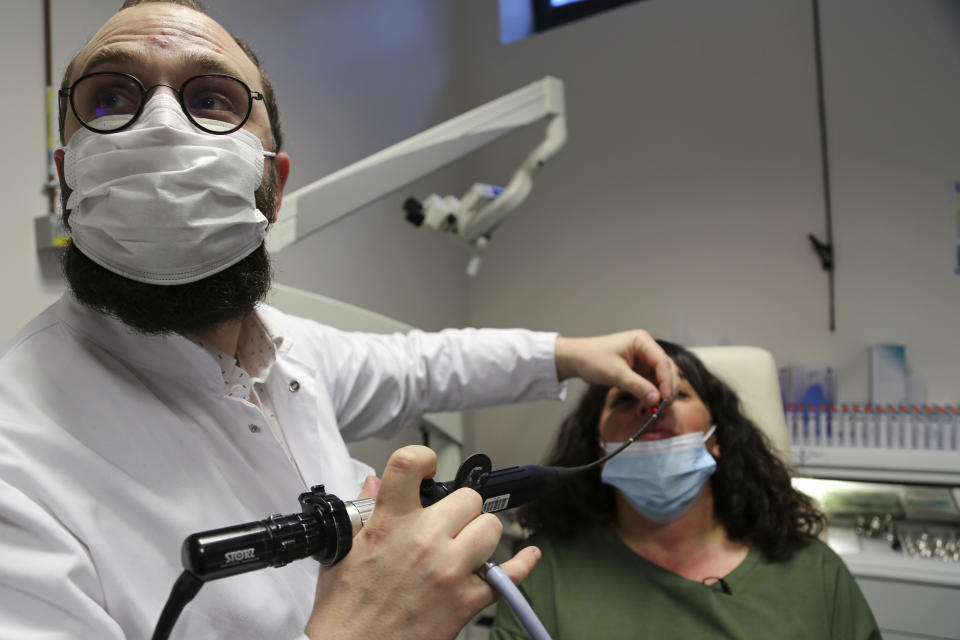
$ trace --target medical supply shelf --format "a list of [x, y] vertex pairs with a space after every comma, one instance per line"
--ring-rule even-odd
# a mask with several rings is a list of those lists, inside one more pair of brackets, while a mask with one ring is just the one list
[[[906, 540], [911, 535], [943, 536], [954, 542], [957, 536], [957, 505], [960, 499], [960, 451], [948, 450], [793, 445], [791, 452], [796, 483], [809, 483], [815, 486], [801, 489], [816, 498], [823, 508], [832, 507], [825, 535], [828, 543], [846, 563], [873, 611], [885, 640], [943, 640], [960, 638], [960, 610], [956, 607], [960, 594], [960, 562], [933, 557], [917, 557], [910, 554]], [[928, 519], [932, 502], [945, 513], [953, 505], [954, 514], [951, 521]], [[842, 494], [853, 485], [858, 485], [867, 495], [861, 500], [843, 499]], [[890, 505], [889, 500], [878, 500], [875, 492], [891, 491], [900, 497], [897, 508]], [[874, 519], [889, 526], [880, 538], [872, 538]], [[838, 492], [834, 496], [816, 495], [817, 486], [823, 491]], [[911, 492], [918, 499], [910, 500]]]
[[960, 573], [956, 564], [927, 559], [915, 559], [891, 553], [886, 541], [859, 538], [860, 548], [857, 552], [840, 554], [868, 599], [883, 633], [884, 640], [931, 639], [957, 638], [960, 630], [956, 604], [960, 595]]
[[[856, 539], [859, 549], [845, 552], [834, 547], [843, 558], [849, 569], [859, 577], [878, 579], [895, 579], [899, 581], [942, 586], [960, 589], [960, 574], [955, 563], [936, 560], [912, 558], [902, 554], [889, 554], [890, 544], [883, 540], [866, 539], [861, 537]], [[830, 531], [830, 537], [837, 536], [837, 531]], [[954, 590], [953, 597], [960, 595]]]
[[[943, 640], [960, 638], [960, 611], [955, 604], [960, 596], [960, 564], [954, 554], [960, 522], [960, 412], [956, 406], [890, 406], [856, 405], [784, 406], [795, 484], [818, 501], [830, 519], [825, 534], [831, 547], [843, 558], [871, 606], [886, 640]], [[936, 546], [936, 558], [918, 554], [917, 538]]]
[[831, 479], [909, 483], [919, 483], [960, 486], [960, 451], [941, 450], [888, 449], [793, 445], [791, 450], [795, 475]]

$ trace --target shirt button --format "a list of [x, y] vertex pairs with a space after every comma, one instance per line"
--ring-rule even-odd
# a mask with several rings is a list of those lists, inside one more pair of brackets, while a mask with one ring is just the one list
[[255, 434], [260, 432], [261, 430], [259, 426], [255, 424], [250, 424], [249, 426], [249, 430], [253, 433]]
[[300, 387], [300, 383], [296, 380], [294, 380], [290, 382], [288, 387], [291, 392], [297, 392]]

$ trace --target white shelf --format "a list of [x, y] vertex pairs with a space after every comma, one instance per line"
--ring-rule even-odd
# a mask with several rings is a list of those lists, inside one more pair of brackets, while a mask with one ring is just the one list
[[960, 563], [943, 561], [936, 559], [910, 557], [905, 553], [892, 551], [888, 542], [877, 539], [856, 538], [857, 548], [834, 549], [841, 556], [848, 567], [858, 578], [863, 577], [942, 586], [960, 589]]
[[953, 485], [960, 485], [960, 451], [952, 451], [806, 446], [792, 446], [792, 453], [795, 475], [823, 478]]

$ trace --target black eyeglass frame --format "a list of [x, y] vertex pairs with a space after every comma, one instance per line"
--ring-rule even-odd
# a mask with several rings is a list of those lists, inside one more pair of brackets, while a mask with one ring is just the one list
[[[220, 73], [213, 73], [201, 74], [188, 78], [181, 84], [179, 89], [164, 83], [159, 83], [146, 87], [136, 76], [123, 72], [104, 71], [90, 73], [80, 77], [68, 89], [60, 89], [58, 93], [60, 100], [67, 99], [74, 115], [83, 127], [94, 132], [107, 135], [125, 130], [138, 120], [146, 104], [148, 93], [158, 87], [167, 87], [175, 92], [182, 110], [192, 124], [205, 132], [217, 135], [227, 135], [233, 133], [242, 128], [249, 118], [254, 100], [264, 101], [264, 96], [262, 92], [252, 90], [244, 81], [232, 75]], [[73, 97], [75, 88], [81, 81], [94, 76], [122, 76], [134, 81], [139, 88], [141, 93], [140, 102], [138, 108], [129, 121], [120, 127], [107, 130], [92, 128], [78, 114]], [[212, 130], [198, 123], [190, 113], [184, 101], [183, 90], [190, 82], [203, 77], [216, 77], [227, 78], [235, 81], [245, 88], [248, 94], [248, 101], [246, 114], [238, 124], [229, 130]]]

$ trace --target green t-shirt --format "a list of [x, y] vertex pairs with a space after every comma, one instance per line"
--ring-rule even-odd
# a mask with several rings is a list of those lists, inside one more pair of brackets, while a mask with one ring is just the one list
[[[654, 640], [715, 638], [796, 640], [863, 640], [880, 638], [878, 627], [866, 600], [842, 560], [826, 545], [816, 540], [784, 562], [769, 562], [762, 553], [752, 548], [743, 562], [723, 579], [731, 592], [726, 594], [718, 581], [710, 586], [681, 577], [648, 561], [630, 550], [609, 526], [597, 528], [568, 539], [536, 536], [530, 541], [543, 551], [542, 560], [520, 587], [553, 639], [650, 639]], [[500, 600], [490, 640], [504, 640], [530, 637], [508, 605]]]

